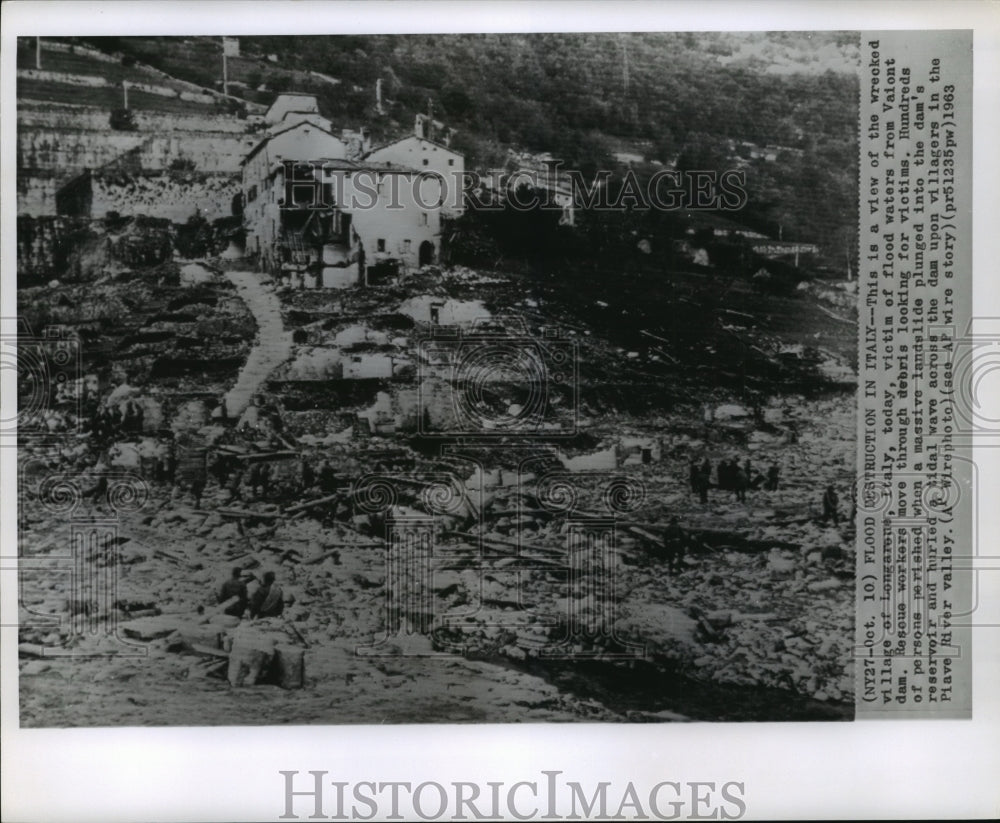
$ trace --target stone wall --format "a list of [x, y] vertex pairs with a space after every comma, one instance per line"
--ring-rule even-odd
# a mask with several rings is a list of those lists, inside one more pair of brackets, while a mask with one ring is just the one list
[[[99, 107], [60, 103], [18, 101], [17, 121], [19, 129], [62, 129], [71, 131], [86, 130], [109, 132], [109, 111]], [[244, 134], [256, 127], [248, 120], [222, 115], [188, 115], [135, 111], [134, 116], [139, 132], [159, 133], [168, 132], [204, 132], [212, 134]]]
[[152, 136], [141, 132], [43, 130], [25, 129], [18, 133], [18, 168], [32, 172], [40, 170], [56, 172], [68, 178], [86, 169], [97, 169], [115, 160], [128, 151], [138, 149], [138, 161], [145, 170], [165, 170], [177, 159], [191, 159], [199, 171], [214, 172], [238, 172], [242, 158], [253, 144], [253, 138], [227, 134], [209, 135], [198, 132], [176, 132]]

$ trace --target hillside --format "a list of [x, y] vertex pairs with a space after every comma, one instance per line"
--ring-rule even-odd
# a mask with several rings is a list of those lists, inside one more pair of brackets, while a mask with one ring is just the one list
[[[228, 62], [233, 90], [249, 101], [268, 105], [280, 90], [315, 92], [324, 113], [339, 126], [370, 125], [376, 142], [410, 130], [415, 113], [429, 111], [456, 131], [453, 145], [466, 154], [470, 168], [490, 167], [506, 161], [508, 149], [548, 152], [576, 168], [616, 168], [611, 152], [627, 152], [643, 158], [647, 175], [658, 164], [715, 169], [745, 167], [750, 197], [742, 218], [786, 239], [821, 243], [830, 259], [842, 262], [845, 248], [853, 248], [856, 222], [858, 80], [856, 35], [848, 32], [809, 33], [690, 33], [368, 36], [241, 38], [241, 56]], [[202, 88], [221, 89], [221, 45], [213, 38], [91, 38], [92, 45], [156, 67]], [[746, 157], [741, 144], [776, 147], [776, 162]], [[376, 110], [375, 85], [382, 79], [383, 115]]]

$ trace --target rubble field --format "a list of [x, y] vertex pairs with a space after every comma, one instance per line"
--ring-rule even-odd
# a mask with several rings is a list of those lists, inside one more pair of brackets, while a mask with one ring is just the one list
[[[647, 321], [672, 300], [697, 298], [698, 280], [682, 278], [653, 295], [640, 320], [609, 319], [619, 302], [508, 272], [429, 267], [379, 289], [293, 290], [247, 270], [244, 261], [213, 258], [114, 268], [91, 282], [53, 282], [19, 291], [20, 308], [40, 328], [59, 325], [76, 333], [81, 358], [76, 391], [26, 419], [20, 457], [21, 723], [26, 726], [199, 725], [313, 723], [760, 720], [845, 720], [853, 716], [855, 404], [848, 323], [833, 318], [818, 341], [803, 329], [820, 307], [846, 314], [833, 287], [774, 300], [767, 318], [737, 288], [700, 310], [713, 318], [710, 332], [673, 341], [664, 327]], [[253, 593], [270, 570], [283, 590], [283, 612], [254, 620], [227, 615], [217, 592], [236, 566]], [[672, 573], [663, 554], [669, 519], [677, 517], [686, 549]], [[719, 460], [737, 460], [747, 481], [741, 492], [716, 479]], [[693, 487], [691, 465], [712, 464], [705, 503]], [[836, 519], [821, 504], [827, 486], [840, 497]], [[780, 467], [775, 489], [765, 480], [770, 466]], [[456, 378], [454, 363], [474, 363]], [[741, 367], [740, 381], [719, 375]]]

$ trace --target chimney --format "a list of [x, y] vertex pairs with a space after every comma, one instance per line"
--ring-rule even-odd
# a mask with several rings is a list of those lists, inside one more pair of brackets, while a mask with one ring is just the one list
[[419, 138], [425, 138], [425, 115], [418, 113], [416, 116], [415, 121], [414, 134]]

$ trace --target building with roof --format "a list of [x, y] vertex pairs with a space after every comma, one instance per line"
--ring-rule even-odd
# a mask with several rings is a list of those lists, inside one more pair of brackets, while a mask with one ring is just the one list
[[310, 94], [289, 92], [291, 93], [280, 93], [265, 113], [264, 120], [269, 126], [281, 123], [289, 113], [294, 113], [320, 115], [318, 101], [315, 95]]
[[440, 179], [420, 170], [390, 163], [350, 159], [348, 146], [336, 135], [306, 120], [266, 135], [243, 160], [243, 221], [246, 233], [246, 250], [268, 273], [305, 287], [345, 287], [357, 284], [372, 285], [392, 279], [398, 273], [437, 261], [440, 254], [442, 190]]
[[438, 175], [442, 178], [445, 196], [441, 211], [444, 217], [452, 218], [461, 216], [464, 212], [463, 183], [465, 168], [464, 155], [451, 148], [447, 143], [434, 139], [437, 124], [422, 115], [417, 115], [414, 133], [372, 150], [366, 156], [367, 161], [391, 163]]

